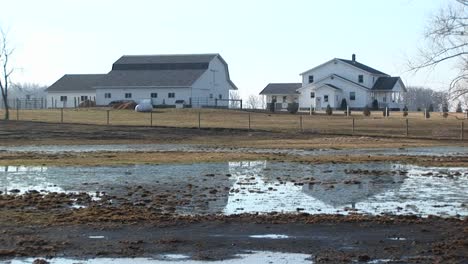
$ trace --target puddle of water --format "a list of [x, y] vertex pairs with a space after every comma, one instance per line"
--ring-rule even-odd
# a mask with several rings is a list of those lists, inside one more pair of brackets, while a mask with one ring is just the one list
[[253, 235], [249, 236], [250, 238], [267, 239], [286, 239], [291, 238], [287, 235], [279, 234], [265, 234], [263, 235]]
[[[314, 263], [309, 259], [311, 255], [302, 254], [288, 253], [268, 252], [256, 251], [249, 254], [239, 254], [234, 257], [236, 258], [219, 261], [206, 261], [192, 260], [184, 255], [164, 255], [154, 258], [103, 258], [83, 259], [57, 258], [47, 259], [48, 262], [52, 264], [74, 264], [78, 263], [89, 264], [118, 264], [135, 263], [162, 264], [166, 263], [175, 264], [216, 264], [220, 263], [237, 264], [277, 263], [299, 263], [297, 264], [306, 263]], [[0, 261], [0, 264], [31, 264], [35, 259], [33, 258], [29, 258], [25, 259], [15, 259], [7, 261]], [[175, 256], [175, 258], [167, 257], [168, 256]]]
[[[459, 216], [468, 216], [468, 168], [450, 168], [424, 167], [383, 163], [345, 164], [323, 164], [317, 165], [277, 162], [252, 162], [209, 163], [187, 164], [80, 167], [16, 167], [12, 166], [0, 167], [0, 192], [9, 193], [15, 189], [19, 194], [32, 190], [44, 192], [89, 193], [97, 203], [103, 194], [115, 198], [115, 202], [125, 199], [135, 202], [152, 199], [158, 195], [170, 196], [172, 200], [179, 201], [174, 207], [173, 212], [187, 214], [221, 213], [225, 214], [278, 212], [283, 213], [338, 214], [360, 213], [378, 215], [377, 214]], [[135, 186], [142, 186], [147, 192], [145, 198], [136, 195]]]
[[92, 239], [103, 239], [106, 237], [104, 236], [90, 236], [87, 238]]
[[408, 239], [401, 237], [392, 237], [387, 239], [390, 239], [388, 240], [399, 241], [405, 241]]
[[133, 152], [145, 152], [149, 151], [160, 152], [206, 152], [263, 153], [269, 153], [312, 156], [317, 155], [342, 155], [351, 154], [374, 155], [391, 155], [438, 156], [463, 156], [468, 155], [468, 147], [446, 146], [424, 147], [398, 148], [380, 148], [358, 149], [344, 149], [340, 150], [332, 149], [270, 149], [252, 148], [230, 147], [215, 147], [192, 144], [110, 144], [108, 145], [42, 145], [38, 146], [34, 145], [20, 146], [0, 146], [0, 151], [17, 152], [63, 153], [66, 152], [96, 152], [101, 151], [124, 152], [128, 151]]

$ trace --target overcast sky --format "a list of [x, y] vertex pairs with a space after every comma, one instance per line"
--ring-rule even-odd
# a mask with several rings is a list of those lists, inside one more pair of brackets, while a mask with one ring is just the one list
[[9, 33], [10, 46], [15, 47], [14, 64], [17, 69], [13, 82], [30, 82], [49, 85], [66, 73], [105, 73], [110, 71], [112, 63], [122, 55], [200, 53], [220, 53], [230, 66], [231, 78], [238, 87], [243, 97], [259, 93], [269, 82], [300, 82], [300, 73], [335, 57], [349, 59], [354, 52], [358, 61], [394, 76], [401, 76], [406, 85], [417, 85], [440, 89], [446, 88], [455, 69], [448, 63], [430, 72], [426, 71], [415, 74], [405, 73], [408, 58], [414, 57], [423, 40], [423, 33], [430, 16], [452, 0], [314, 0], [169, 0], [121, 0], [0, 0], [1, 13], [0, 26]]

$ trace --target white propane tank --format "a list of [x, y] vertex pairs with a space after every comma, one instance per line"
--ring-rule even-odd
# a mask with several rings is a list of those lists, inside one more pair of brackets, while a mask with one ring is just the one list
[[135, 107], [135, 111], [138, 112], [151, 112], [153, 109], [153, 107], [151, 103], [151, 100], [143, 100]]

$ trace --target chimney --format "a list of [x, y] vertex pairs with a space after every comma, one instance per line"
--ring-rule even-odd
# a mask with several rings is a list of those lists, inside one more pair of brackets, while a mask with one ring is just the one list
[[352, 61], [353, 63], [356, 62], [356, 55], [354, 54], [352, 54]]

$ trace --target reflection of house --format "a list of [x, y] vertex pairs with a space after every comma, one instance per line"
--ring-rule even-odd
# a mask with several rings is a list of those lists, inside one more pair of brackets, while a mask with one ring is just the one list
[[260, 94], [267, 96], [267, 103], [272, 103], [276, 97], [276, 103], [284, 101], [277, 98], [298, 98], [298, 101], [300, 110], [308, 110], [311, 108], [318, 110], [324, 109], [329, 105], [333, 108], [340, 108], [342, 101], [346, 100], [347, 105], [355, 109], [359, 109], [367, 106], [371, 106], [374, 100], [376, 100], [380, 108], [388, 107], [392, 109], [401, 109], [404, 107], [402, 93], [406, 93], [406, 88], [400, 77], [392, 77], [382, 72], [361, 63], [356, 60], [354, 53], [351, 60], [335, 58], [309, 70], [301, 73], [302, 79], [302, 84], [269, 84]]
[[108, 105], [111, 101], [122, 100], [132, 100], [138, 102], [145, 99], [151, 100], [154, 105], [162, 105], [175, 106], [175, 102], [182, 99], [188, 105], [193, 107], [214, 106], [228, 107], [229, 90], [237, 90], [235, 84], [231, 81], [227, 64], [219, 54], [188, 54], [184, 55], [159, 55], [123, 56], [114, 63], [110, 72], [106, 74], [94, 74], [65, 75], [47, 89], [48, 105], [54, 107], [76, 107], [81, 101], [90, 100], [95, 100], [97, 105]]
[[359, 183], [343, 183], [347, 180], [351, 180], [356, 179], [356, 175], [349, 175], [341, 179], [341, 182], [330, 184], [307, 184], [303, 186], [303, 192], [325, 203], [335, 207], [348, 206], [354, 208], [356, 203], [363, 201], [373, 196], [391, 189], [396, 189], [400, 187], [402, 180], [406, 177], [397, 175], [394, 176], [384, 175], [374, 177], [364, 176], [359, 178]]

